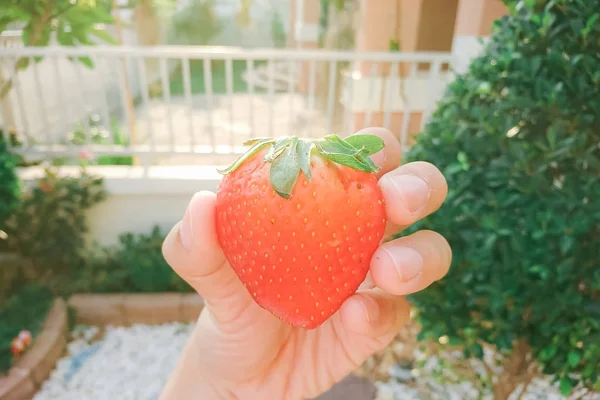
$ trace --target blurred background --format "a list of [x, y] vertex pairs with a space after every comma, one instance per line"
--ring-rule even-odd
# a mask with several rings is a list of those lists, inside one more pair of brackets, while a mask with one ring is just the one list
[[[168, 229], [180, 219], [193, 192], [216, 189], [220, 179], [215, 169], [238, 157], [246, 140], [263, 136], [319, 137], [332, 132], [344, 137], [366, 127], [383, 126], [394, 132], [403, 149], [403, 162], [424, 160], [439, 166], [451, 188], [443, 209], [399, 236], [424, 227], [444, 233], [455, 251], [450, 276], [412, 298], [414, 320], [385, 351], [372, 358], [323, 398], [368, 399], [523, 399], [600, 398], [600, 203], [600, 0], [0, 0], [0, 399], [157, 398], [202, 305], [164, 261], [159, 248]], [[138, 365], [154, 365], [146, 374], [133, 378]], [[149, 360], [139, 356], [150, 345], [158, 349]], [[119, 365], [111, 375], [104, 366]]]

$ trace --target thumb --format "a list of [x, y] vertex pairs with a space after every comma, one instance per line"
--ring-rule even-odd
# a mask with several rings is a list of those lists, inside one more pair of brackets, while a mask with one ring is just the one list
[[162, 250], [164, 258], [177, 274], [195, 289], [203, 298], [207, 307], [218, 320], [228, 319], [228, 315], [233, 315], [246, 305], [251, 298], [229, 265], [218, 242], [215, 226], [215, 208], [216, 194], [209, 192], [199, 192], [194, 195], [188, 206], [182, 221], [176, 224], [171, 230], [163, 243]]

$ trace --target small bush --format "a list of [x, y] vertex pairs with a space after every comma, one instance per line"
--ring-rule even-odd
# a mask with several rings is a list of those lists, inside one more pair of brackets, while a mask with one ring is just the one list
[[212, 39], [220, 33], [224, 27], [224, 23], [218, 19], [218, 15], [215, 11], [216, 4], [216, 0], [192, 0], [183, 8], [175, 12], [172, 17], [172, 21], [169, 33], [169, 43], [179, 45], [208, 45]]
[[454, 255], [449, 276], [412, 298], [418, 308], [423, 338], [439, 339], [443, 343], [462, 346], [467, 357], [482, 358], [486, 347], [495, 349], [504, 372], [487, 376], [496, 398], [506, 398], [521, 383], [525, 384], [536, 371], [555, 377], [562, 393], [568, 395], [576, 386], [600, 390], [600, 161], [600, 0], [526, 0], [506, 2], [511, 8], [511, 14], [497, 21], [491, 39], [480, 56], [473, 61], [468, 72], [453, 82], [406, 160], [427, 160], [439, 167], [448, 181], [449, 193], [444, 205], [436, 214], [415, 225], [415, 229], [428, 228], [439, 232], [449, 239]]
[[150, 234], [140, 234], [126, 233], [121, 235], [118, 245], [108, 248], [97, 248], [89, 255], [87, 263], [83, 267], [76, 270], [66, 282], [67, 292], [93, 292], [100, 293], [123, 292], [142, 292], [146, 293], [175, 291], [176, 292], [188, 292], [192, 290], [187, 283], [178, 276], [165, 261], [161, 249], [165, 235], [158, 227], [154, 227]]
[[131, 286], [135, 291], [150, 292], [179, 291], [189, 291], [188, 287], [166, 262], [162, 254], [162, 246], [165, 236], [158, 227], [154, 227], [151, 233], [146, 235], [144, 234], [135, 235], [131, 233], [127, 233], [120, 236], [120, 246], [116, 253], [116, 257], [120, 263], [129, 273], [129, 281]]
[[42, 280], [47, 279], [72, 267], [83, 264], [85, 247], [85, 235], [88, 229], [85, 216], [87, 210], [105, 198], [102, 178], [89, 175], [83, 168], [78, 177], [60, 177], [55, 168], [47, 168], [43, 177], [23, 190], [21, 201], [6, 223], [6, 238], [3, 248], [16, 253], [24, 259], [24, 271], [27, 279]]

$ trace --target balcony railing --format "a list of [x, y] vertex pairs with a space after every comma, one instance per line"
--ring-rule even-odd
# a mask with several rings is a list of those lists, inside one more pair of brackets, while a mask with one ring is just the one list
[[[277, 49], [247, 49], [224, 47], [177, 46], [147, 47], [59, 47], [33, 48], [6, 46], [0, 49], [0, 81], [10, 89], [2, 102], [4, 134], [12, 131], [19, 142], [13, 149], [29, 157], [77, 156], [82, 150], [98, 155], [133, 155], [147, 164], [198, 164], [215, 157], [231, 157], [242, 152], [242, 142], [253, 137], [298, 135], [308, 137], [318, 137], [331, 132], [346, 135], [368, 126], [385, 126], [396, 132], [403, 146], [407, 148], [430, 114], [451, 77], [452, 54], [448, 53], [413, 53], [393, 52], [369, 53], [315, 50]], [[16, 68], [27, 60], [30, 64], [24, 69]]]

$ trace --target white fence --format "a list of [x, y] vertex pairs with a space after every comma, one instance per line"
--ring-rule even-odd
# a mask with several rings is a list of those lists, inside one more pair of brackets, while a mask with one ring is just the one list
[[[137, 47], [97, 47], [0, 48], [0, 81], [10, 82], [11, 89], [2, 102], [4, 132], [13, 131], [20, 142], [13, 150], [30, 157], [75, 157], [84, 150], [97, 156], [133, 156], [145, 165], [184, 165], [214, 162], [216, 156], [231, 157], [242, 152], [242, 142], [252, 137], [294, 135], [316, 137], [331, 132], [345, 135], [367, 126], [378, 125], [394, 128], [405, 147], [410, 144], [410, 136], [424, 124], [452, 75], [448, 70], [454, 62], [450, 53], [368, 53], [286, 49], [282, 50], [187, 46]], [[93, 69], [68, 59], [87, 56], [94, 64]], [[16, 71], [17, 61], [30, 60], [28, 68]]]

